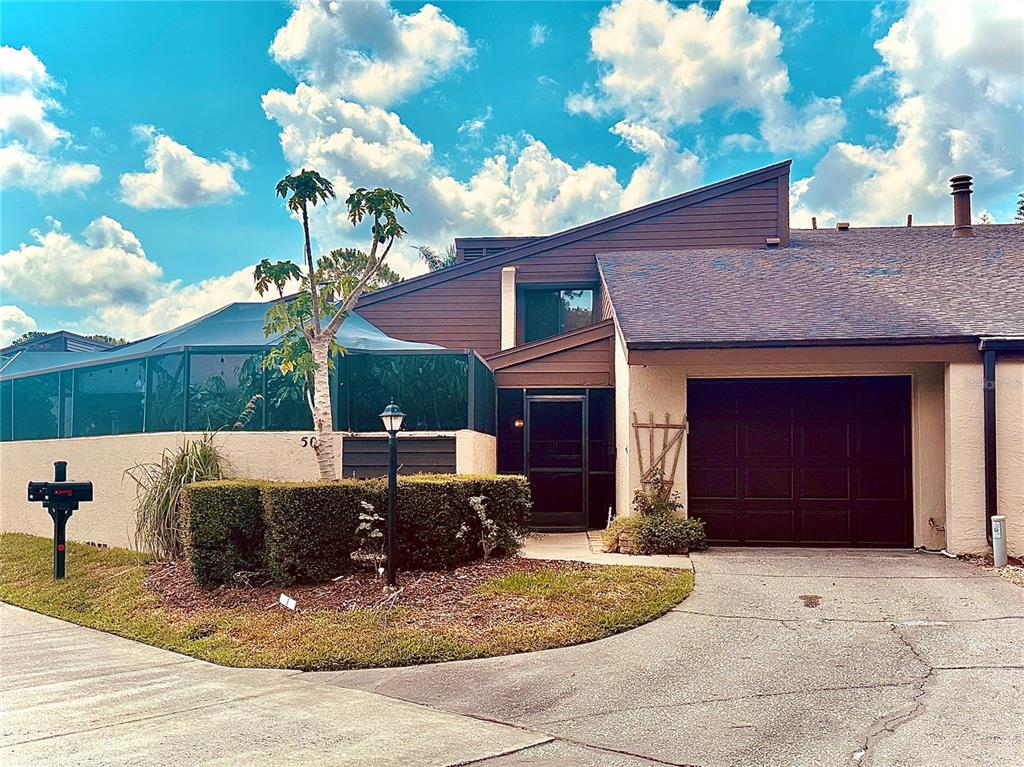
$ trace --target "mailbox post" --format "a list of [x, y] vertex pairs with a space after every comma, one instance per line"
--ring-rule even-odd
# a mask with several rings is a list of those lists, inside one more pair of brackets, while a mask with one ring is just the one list
[[66, 543], [66, 524], [74, 510], [78, 509], [79, 503], [92, 501], [93, 496], [92, 482], [67, 482], [67, 461], [56, 461], [54, 465], [54, 480], [50, 482], [28, 482], [28, 500], [32, 502], [41, 502], [51, 516], [54, 525], [53, 544], [53, 567], [55, 579], [63, 579], [65, 575]]

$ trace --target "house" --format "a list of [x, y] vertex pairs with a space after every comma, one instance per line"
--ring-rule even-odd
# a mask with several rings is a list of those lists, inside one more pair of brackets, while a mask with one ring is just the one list
[[477, 350], [492, 368], [497, 392], [496, 464], [500, 472], [526, 472], [532, 484], [537, 526], [565, 530], [604, 526], [610, 507], [626, 514], [633, 492], [659, 475], [672, 482], [690, 514], [705, 520], [712, 543], [917, 547], [964, 553], [985, 551], [991, 515], [1005, 514], [1011, 553], [1024, 554], [1024, 225], [971, 226], [971, 177], [953, 178], [953, 225], [796, 230], [789, 226], [789, 162], [784, 162], [549, 236], [457, 239], [458, 264], [366, 295], [357, 307], [362, 316], [396, 338]]
[[[954, 177], [952, 225], [791, 230], [789, 216], [789, 162], [782, 162], [549, 236], [459, 238], [455, 265], [366, 294], [338, 333], [349, 353], [335, 360], [334, 416], [342, 476], [375, 476], [385, 470], [384, 438], [376, 415], [392, 396], [409, 415], [401, 443], [402, 471], [524, 472], [533, 487], [535, 526], [553, 531], [603, 527], [610, 513], [629, 513], [632, 493], [660, 478], [678, 492], [688, 514], [704, 519], [713, 544], [922, 547], [959, 553], [985, 552], [991, 515], [1006, 516], [1010, 554], [1024, 556], [1024, 225], [971, 225], [969, 177]], [[46, 516], [24, 501], [24, 482], [44, 477], [52, 460], [69, 459], [72, 477], [95, 480], [97, 503], [74, 522], [71, 533], [87, 540], [125, 544], [134, 497], [122, 481], [123, 470], [205, 430], [225, 428], [224, 449], [237, 470], [255, 476], [302, 479], [316, 474], [309, 452], [310, 418], [301, 394], [259, 364], [269, 343], [262, 335], [263, 304], [234, 304], [167, 333], [108, 351], [22, 353], [6, 360], [0, 374], [0, 522], [3, 528], [47, 534]], [[238, 411], [257, 393], [262, 398], [239, 427]]]

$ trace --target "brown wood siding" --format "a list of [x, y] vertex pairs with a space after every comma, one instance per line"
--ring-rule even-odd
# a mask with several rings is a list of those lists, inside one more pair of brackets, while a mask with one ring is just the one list
[[[404, 475], [426, 473], [454, 473], [456, 469], [456, 441], [454, 437], [425, 437], [399, 436], [399, 473]], [[346, 478], [374, 478], [386, 476], [388, 469], [388, 438], [383, 436], [366, 437], [343, 437], [342, 475]]]
[[[599, 283], [595, 254], [604, 251], [665, 249], [687, 247], [764, 245], [766, 237], [781, 237], [780, 201], [788, 187], [788, 177], [782, 175], [696, 202], [580, 240], [532, 254], [511, 262], [517, 266], [517, 284], [563, 283]], [[369, 295], [357, 310], [369, 321], [388, 334], [403, 340], [434, 343], [450, 348], [473, 348], [486, 358], [500, 349], [500, 271], [510, 262], [500, 259], [492, 266], [386, 298]], [[599, 317], [611, 317], [610, 308], [602, 306], [603, 297], [599, 296]], [[786, 220], [788, 238], [788, 210]]]
[[500, 388], [559, 387], [605, 387], [614, 385], [613, 339], [614, 325], [610, 320], [596, 325], [499, 353], [488, 360], [494, 371], [496, 385]]

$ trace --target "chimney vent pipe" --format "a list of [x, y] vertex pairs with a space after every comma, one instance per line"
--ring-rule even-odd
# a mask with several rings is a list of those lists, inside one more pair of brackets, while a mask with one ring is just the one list
[[812, 229], [817, 229], [817, 222], [816, 217], [812, 216], [811, 220], [812, 224]]
[[952, 190], [954, 218], [952, 237], [966, 237], [974, 235], [971, 220], [971, 198], [973, 181], [971, 175], [957, 175], [950, 179]]
[[912, 227], [912, 214], [908, 213], [907, 216], [907, 221], [906, 226], [908, 227]]

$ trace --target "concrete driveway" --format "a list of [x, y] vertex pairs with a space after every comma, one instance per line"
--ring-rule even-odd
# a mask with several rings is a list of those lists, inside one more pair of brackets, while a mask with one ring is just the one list
[[557, 740], [483, 763], [491, 767], [514, 765], [634, 766], [645, 765], [879, 765], [1004, 765], [1024, 762], [1024, 590], [963, 563], [930, 553], [764, 549], [718, 549], [693, 556], [698, 585], [694, 594], [668, 616], [631, 632], [584, 646], [520, 656], [406, 669], [309, 675], [309, 680], [374, 692], [450, 712], [511, 724]]
[[1, 764], [164, 765], [448, 765], [594, 767], [657, 765], [1020, 765], [1024, 738], [1024, 590], [962, 563], [918, 553], [721, 549], [694, 557], [699, 588], [679, 609], [640, 629], [588, 645], [520, 656], [404, 669], [311, 674], [225, 669], [1, 605], [0, 758]]

